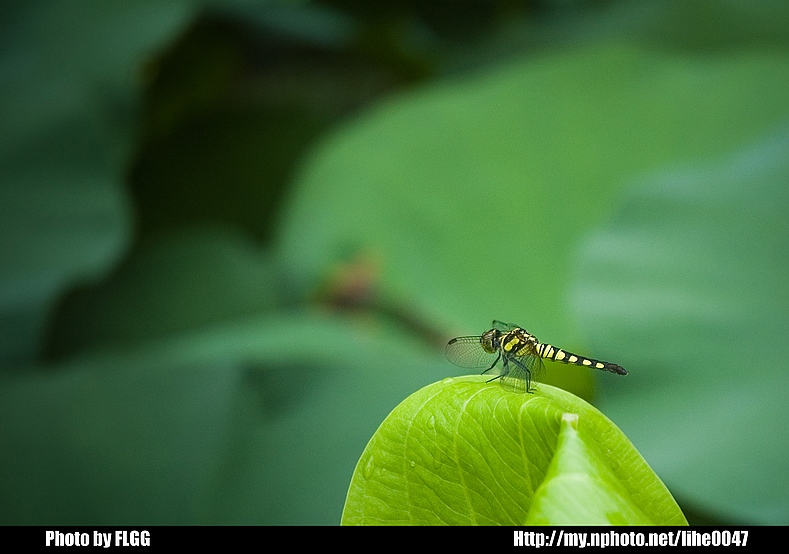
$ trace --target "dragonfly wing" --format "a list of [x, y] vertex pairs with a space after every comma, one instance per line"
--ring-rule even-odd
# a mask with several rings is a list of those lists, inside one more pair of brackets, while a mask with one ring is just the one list
[[450, 340], [446, 347], [446, 357], [454, 364], [461, 367], [475, 369], [486, 369], [491, 367], [497, 359], [498, 353], [489, 353], [484, 350], [480, 342], [481, 336], [468, 336], [464, 337], [458, 337]]
[[527, 375], [522, 367], [511, 358], [503, 365], [504, 369], [499, 377], [501, 386], [504, 389], [508, 391], [519, 393], [527, 392], [528, 387]]
[[529, 392], [533, 389], [535, 384], [541, 380], [544, 374], [544, 365], [541, 358], [535, 353], [529, 353], [519, 356], [511, 356], [508, 360], [507, 367], [501, 377], [501, 386], [507, 390], [517, 392]]
[[508, 323], [503, 322], [498, 320], [493, 320], [492, 324], [494, 328], [505, 333], [514, 329], [518, 328], [518, 326], [514, 324]]

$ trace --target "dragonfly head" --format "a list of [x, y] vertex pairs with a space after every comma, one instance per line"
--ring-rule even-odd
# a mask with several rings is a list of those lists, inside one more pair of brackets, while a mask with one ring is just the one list
[[495, 353], [499, 351], [500, 345], [500, 341], [502, 334], [499, 330], [494, 328], [484, 333], [480, 338], [480, 344], [485, 351], [489, 353]]

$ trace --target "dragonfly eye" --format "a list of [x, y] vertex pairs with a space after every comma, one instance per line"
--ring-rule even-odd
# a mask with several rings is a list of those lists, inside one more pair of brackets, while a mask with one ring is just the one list
[[498, 350], [499, 344], [500, 332], [495, 329], [491, 329], [483, 334], [480, 338], [480, 343], [482, 347], [486, 352], [490, 353], [494, 353]]

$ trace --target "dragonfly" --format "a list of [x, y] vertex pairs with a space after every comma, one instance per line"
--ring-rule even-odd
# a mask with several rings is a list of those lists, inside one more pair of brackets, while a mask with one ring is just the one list
[[487, 373], [501, 360], [503, 368], [498, 376], [492, 378], [488, 382], [499, 380], [503, 388], [510, 391], [533, 393], [532, 385], [540, 381], [544, 373], [543, 359], [593, 368], [621, 375], [627, 375], [628, 371], [619, 365], [581, 356], [540, 341], [532, 334], [516, 325], [494, 320], [491, 329], [481, 335], [457, 337], [450, 340], [446, 347], [447, 358], [453, 363], [461, 367], [475, 369], [487, 368], [481, 373]]

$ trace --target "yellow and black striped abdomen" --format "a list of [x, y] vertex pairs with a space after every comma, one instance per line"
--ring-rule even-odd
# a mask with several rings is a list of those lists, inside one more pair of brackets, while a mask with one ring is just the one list
[[538, 355], [544, 359], [598, 369], [624, 375], [628, 374], [627, 370], [616, 364], [601, 361], [577, 355], [566, 351], [549, 344], [543, 343], [538, 343], [535, 348]]

